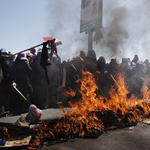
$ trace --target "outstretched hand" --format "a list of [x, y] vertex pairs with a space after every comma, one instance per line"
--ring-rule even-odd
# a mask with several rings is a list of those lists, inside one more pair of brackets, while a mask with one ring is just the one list
[[16, 88], [16, 83], [14, 81], [12, 84], [13, 89], [14, 88]]

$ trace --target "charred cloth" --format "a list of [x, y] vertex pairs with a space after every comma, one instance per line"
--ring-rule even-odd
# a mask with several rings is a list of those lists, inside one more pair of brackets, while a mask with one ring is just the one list
[[[1, 123], [0, 126], [0, 130], [1, 130], [0, 134], [0, 138], [7, 141], [14, 140], [22, 139], [30, 135], [32, 136], [30, 141], [28, 145], [26, 145], [28, 149], [36, 149], [40, 147], [53, 145], [61, 142], [65, 142], [73, 138], [97, 138], [106, 131], [114, 129], [127, 127], [131, 126], [135, 126], [137, 123], [137, 121], [131, 121], [130, 123], [129, 117], [134, 117], [132, 113], [128, 113], [122, 117], [121, 112], [119, 110], [117, 115], [111, 110], [109, 110], [104, 113], [98, 111], [94, 111], [88, 112], [89, 117], [88, 120], [77, 120], [75, 119], [81, 116], [67, 116], [67, 115], [59, 119], [55, 119], [47, 121], [44, 122], [45, 126], [42, 127], [44, 128], [36, 129], [30, 129], [27, 127], [21, 127], [10, 124], [5, 123]], [[139, 111], [135, 111], [139, 114], [143, 114], [144, 110], [140, 107], [138, 105], [136, 109]], [[96, 117], [98, 119], [91, 119], [90, 117], [91, 115]], [[101, 126], [101, 125], [103, 121], [103, 126]], [[118, 119], [121, 118], [123, 119]]]

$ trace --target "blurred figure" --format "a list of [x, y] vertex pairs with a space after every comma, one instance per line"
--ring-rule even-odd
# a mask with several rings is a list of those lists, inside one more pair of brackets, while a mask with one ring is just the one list
[[88, 63], [87, 61], [85, 68], [86, 66], [87, 71], [88, 71], [94, 75], [96, 74], [97, 69], [96, 60], [97, 62], [96, 55], [96, 54], [94, 50], [89, 50], [87, 55], [87, 59]]
[[133, 62], [134, 63], [136, 64], [139, 59], [138, 55], [135, 55], [131, 63], [131, 66]]
[[79, 56], [83, 59], [85, 60], [86, 58], [85, 52], [84, 51], [80, 51], [80, 55]]
[[36, 107], [36, 106], [32, 104], [32, 105], [29, 106], [29, 112], [27, 116], [27, 119], [31, 120], [31, 124], [34, 124], [41, 123], [42, 119], [41, 118], [42, 114], [43, 114], [41, 110]]
[[49, 95], [47, 81], [44, 70], [43, 69], [41, 65], [40, 66], [40, 62], [42, 51], [42, 49], [39, 49], [37, 55], [33, 60], [33, 61], [30, 65], [32, 69], [31, 80], [32, 85], [34, 90], [33, 91], [31, 98], [31, 103], [35, 104], [38, 108], [43, 109], [48, 107], [48, 99]]
[[19, 114], [27, 111], [28, 109], [28, 105], [29, 105], [24, 99], [15, 89], [16, 85], [17, 87], [17, 88], [30, 102], [30, 96], [33, 91], [33, 89], [31, 83], [30, 78], [32, 71], [31, 67], [30, 67], [28, 59], [27, 60], [26, 55], [23, 51], [22, 53], [19, 53], [14, 63], [10, 69], [10, 72], [12, 83], [13, 81], [12, 86], [14, 88], [11, 88], [10, 105], [10, 109], [11, 113], [15, 114]]
[[95, 63], [97, 59], [96, 58], [96, 54], [94, 50], [89, 50], [87, 55], [87, 59], [90, 61]]
[[106, 65], [106, 61], [104, 57], [102, 56], [100, 56], [98, 60], [97, 59], [96, 63], [98, 67], [98, 72], [99, 70], [101, 74], [104, 73]]
[[27, 53], [26, 56], [29, 62], [30, 65], [33, 61], [33, 55], [31, 53]]
[[33, 60], [36, 56], [36, 50], [37, 49], [33, 48], [30, 50], [31, 56], [32, 54]]
[[118, 73], [119, 71], [119, 65], [117, 63], [115, 55], [114, 57], [112, 57], [110, 62], [107, 66], [106, 72], [107, 71], [109, 72], [107, 73], [114, 75]]
[[150, 64], [148, 59], [147, 58], [144, 62], [146, 69], [146, 73], [149, 74], [150, 72]]
[[0, 61], [1, 75], [0, 90], [0, 114], [2, 114], [5, 112], [3, 111], [8, 111], [9, 109], [9, 92], [11, 83], [10, 74], [9, 70], [13, 62], [13, 57], [11, 57], [11, 53], [5, 49], [3, 48], [1, 49], [0, 50]]

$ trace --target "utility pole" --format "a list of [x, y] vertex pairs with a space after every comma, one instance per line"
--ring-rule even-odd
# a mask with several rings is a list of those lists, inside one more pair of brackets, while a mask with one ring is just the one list
[[88, 51], [93, 49], [93, 31], [91, 30], [89, 30], [88, 35]]

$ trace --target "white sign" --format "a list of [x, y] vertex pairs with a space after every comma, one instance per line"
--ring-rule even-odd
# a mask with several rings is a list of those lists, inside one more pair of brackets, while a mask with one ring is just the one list
[[[81, 3], [81, 12], [80, 27], [80, 33], [83, 32], [88, 31], [86, 30], [94, 29], [98, 26], [99, 22], [99, 17], [102, 18], [99, 16], [102, 16], [102, 0], [82, 0]], [[101, 13], [100, 11], [101, 9]]]

